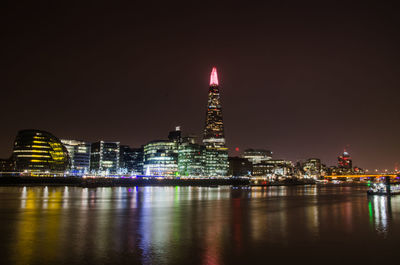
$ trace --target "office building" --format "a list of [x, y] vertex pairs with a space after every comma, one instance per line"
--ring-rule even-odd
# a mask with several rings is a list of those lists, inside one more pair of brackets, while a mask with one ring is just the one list
[[268, 150], [260, 149], [246, 149], [243, 154], [242, 157], [247, 159], [254, 164], [258, 164], [266, 161], [272, 159], [272, 152]]
[[253, 176], [266, 176], [285, 177], [289, 176], [293, 173], [294, 169], [294, 164], [290, 161], [279, 159], [271, 159], [261, 163], [255, 164], [253, 164]]
[[239, 177], [248, 176], [252, 175], [253, 165], [248, 159], [239, 157], [230, 157], [228, 158], [229, 164], [229, 170], [228, 175], [235, 177]]
[[129, 148], [131, 147], [125, 145], [121, 145], [120, 148], [120, 169], [122, 174], [133, 175], [142, 175], [143, 173], [143, 148]]
[[110, 142], [100, 141], [91, 144], [90, 170], [92, 173], [102, 175], [110, 175], [119, 173], [120, 143], [118, 142]]
[[185, 141], [180, 144], [178, 150], [178, 170], [180, 176], [205, 176], [204, 167], [204, 153], [205, 147], [194, 142], [189, 140], [190, 141]]
[[170, 131], [168, 137], [169, 140], [178, 144], [181, 143], [182, 138], [182, 134], [180, 126], [176, 126], [174, 131]]
[[139, 148], [132, 148], [132, 154], [134, 161], [133, 167], [132, 170], [132, 174], [139, 175], [143, 174], [144, 156], [144, 151], [143, 146]]
[[64, 145], [68, 152], [70, 159], [70, 163], [69, 174], [74, 175], [81, 176], [90, 172], [90, 165], [91, 147], [91, 143], [82, 141], [74, 140], [61, 139], [62, 144]]
[[317, 158], [311, 158], [309, 159], [303, 163], [303, 171], [305, 175], [314, 176], [318, 176], [321, 174], [322, 168], [321, 160]]
[[144, 163], [143, 168], [144, 174], [154, 176], [176, 176], [178, 172], [178, 150], [177, 145], [175, 142], [168, 140], [158, 140], [150, 142], [144, 146]]

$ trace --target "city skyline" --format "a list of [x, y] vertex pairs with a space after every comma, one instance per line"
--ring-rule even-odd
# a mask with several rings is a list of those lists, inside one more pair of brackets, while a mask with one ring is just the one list
[[204, 2], [194, 8], [175, 5], [154, 7], [142, 4], [109, 14], [107, 6], [83, 6], [79, 11], [67, 8], [53, 12], [42, 6], [21, 7], [11, 6], [2, 18], [6, 20], [5, 41], [9, 48], [4, 56], [4, 65], [8, 66], [1, 74], [3, 85], [1, 112], [3, 117], [0, 135], [0, 157], [7, 158], [12, 150], [12, 144], [17, 131], [31, 128], [49, 131], [61, 139], [81, 139], [92, 142], [101, 140], [116, 141], [135, 147], [155, 139], [163, 138], [166, 132], [178, 125], [185, 131], [201, 135], [204, 116], [207, 86], [210, 68], [214, 65], [219, 69], [226, 139], [231, 155], [236, 155], [234, 149], [263, 148], [272, 150], [276, 157], [294, 161], [317, 157], [329, 165], [337, 164], [336, 158], [347, 147], [356, 165], [363, 168], [393, 168], [399, 161], [400, 142], [397, 136], [400, 130], [397, 102], [399, 94], [399, 39], [396, 29], [398, 18], [393, 7], [382, 3], [375, 6], [346, 3], [345, 8], [339, 3], [307, 3], [303, 6], [274, 3], [237, 6], [214, 3], [211, 11]]
[[[245, 149], [257, 148], [270, 149], [269, 147], [265, 148], [264, 146], [254, 146], [234, 147], [230, 146], [228, 149], [231, 156], [242, 156]], [[209, 79], [209, 83], [210, 87], [219, 87], [219, 81], [217, 71], [217, 67], [213, 66]], [[363, 168], [373, 171], [374, 169], [378, 169], [383, 172], [385, 170], [397, 169], [399, 163], [395, 162], [393, 168], [387, 167], [369, 167], [367, 166]], [[278, 153], [277, 157], [289, 160], [289, 161], [298, 162], [306, 161], [307, 159], [319, 157], [317, 156], [305, 156], [301, 158], [297, 159], [292, 159], [285, 157], [280, 157]], [[341, 150], [331, 158], [333, 164], [327, 163], [324, 159], [320, 159], [328, 166], [336, 166], [337, 162], [337, 156], [341, 154]], [[165, 138], [163, 135], [162, 137], [151, 139], [143, 143], [136, 146], [128, 145], [133, 148], [143, 146], [146, 144], [157, 139], [161, 139]], [[196, 135], [201, 138], [205, 136], [205, 131], [203, 128], [203, 131], [195, 134]], [[105, 140], [99, 136], [97, 138], [92, 136], [92, 139], [96, 139], [98, 140], [88, 142], [94, 142], [103, 141]], [[342, 151], [346, 152], [346, 148], [347, 150], [351, 149], [350, 145], [348, 144], [343, 147]], [[119, 141], [118, 135], [112, 138], [112, 141]], [[78, 137], [76, 138], [68, 138], [71, 139], [75, 139], [87, 141], [89, 140]], [[225, 126], [222, 125], [222, 134], [224, 139], [225, 135], [223, 127]], [[193, 134], [191, 131], [185, 131], [186, 134]], [[4, 156], [0, 158], [7, 158], [10, 156]], [[355, 165], [360, 166], [356, 160]], [[28, 128], [24, 128], [17, 131], [28, 129]], [[165, 135], [165, 131], [160, 133]], [[66, 138], [68, 137], [60, 137], [60, 139]], [[180, 125], [176, 125], [180, 127], [185, 127]], [[30, 129], [39, 129], [37, 128], [29, 128]], [[107, 138], [105, 141], [110, 141]], [[218, 95], [220, 93], [218, 89]], [[274, 155], [275, 159], [277, 156]], [[211, 103], [209, 101], [208, 105]], [[207, 121], [208, 114], [206, 118]], [[219, 95], [218, 98], [219, 101]]]

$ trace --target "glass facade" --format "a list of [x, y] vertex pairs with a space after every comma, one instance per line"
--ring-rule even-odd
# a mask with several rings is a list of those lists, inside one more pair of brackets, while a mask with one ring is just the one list
[[120, 148], [120, 165], [121, 173], [125, 174], [134, 175], [139, 175], [143, 174], [143, 148], [129, 148], [131, 147], [125, 145], [121, 145]]
[[220, 95], [218, 77], [216, 68], [214, 67], [211, 72], [209, 92], [208, 95], [208, 101], [205, 125], [203, 136], [203, 142], [206, 147], [204, 154], [205, 164], [205, 174], [209, 176], [226, 176], [228, 169], [228, 150], [225, 145], [224, 128]]
[[242, 157], [247, 159], [253, 163], [251, 164], [256, 164], [264, 162], [268, 160], [272, 159], [272, 152], [267, 150], [261, 149], [246, 149], [243, 154]]
[[205, 147], [194, 143], [185, 142], [179, 145], [178, 154], [178, 168], [180, 176], [205, 176], [204, 167], [205, 160], [203, 155]]
[[205, 168], [205, 173], [206, 175], [211, 177], [220, 176], [227, 176], [228, 172], [229, 165], [228, 164], [228, 154], [227, 150], [210, 148], [206, 148], [204, 152]]
[[286, 177], [293, 173], [294, 167], [292, 163], [292, 162], [286, 160], [278, 159], [271, 159], [269, 160], [261, 163], [255, 164], [253, 166], [253, 176], [278, 176]]
[[36, 130], [23, 130], [18, 132], [17, 136], [14, 143], [13, 156], [17, 171], [58, 173], [62, 173], [69, 168], [70, 161], [67, 149], [66, 149], [58, 138], [48, 132]]
[[107, 142], [102, 141], [96, 142], [91, 144], [90, 171], [95, 174], [106, 175], [113, 174], [117, 174], [119, 170], [120, 146], [120, 142]]
[[237, 177], [246, 176], [250, 176], [252, 173], [253, 168], [253, 164], [248, 160], [246, 158], [234, 157], [230, 157], [228, 158], [229, 162], [229, 175], [232, 176]]
[[72, 140], [61, 139], [62, 143], [68, 151], [70, 159], [70, 166], [69, 173], [72, 175], [76, 175], [80, 176], [89, 173], [90, 169], [91, 144], [87, 142], [82, 141]]
[[166, 140], [157, 140], [149, 143], [144, 146], [144, 161], [143, 170], [146, 175], [157, 176], [176, 176], [178, 171], [178, 143]]

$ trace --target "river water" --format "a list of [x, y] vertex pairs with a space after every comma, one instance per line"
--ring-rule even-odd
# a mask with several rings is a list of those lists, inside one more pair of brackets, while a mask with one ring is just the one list
[[400, 196], [389, 198], [376, 196], [368, 199], [364, 187], [329, 187], [325, 186], [273, 187], [238, 188], [227, 186], [217, 188], [209, 187], [120, 187], [91, 189], [74, 187], [0, 187], [0, 264], [219, 264], [265, 264], [316, 263], [320, 264], [335, 263], [346, 263], [351, 264], [387, 262], [391, 259], [398, 259], [400, 243]]

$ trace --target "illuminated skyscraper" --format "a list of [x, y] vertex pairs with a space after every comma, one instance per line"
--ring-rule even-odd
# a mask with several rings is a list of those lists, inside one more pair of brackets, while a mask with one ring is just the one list
[[342, 155], [338, 157], [338, 166], [340, 169], [347, 170], [351, 170], [352, 168], [352, 161], [350, 156], [348, 152], [345, 150]]
[[225, 148], [224, 127], [223, 123], [222, 110], [220, 100], [220, 95], [218, 78], [215, 66], [212, 70], [210, 78], [210, 84], [208, 96], [208, 102], [207, 109], [205, 126], [203, 139], [203, 143], [209, 148]]
[[204, 156], [205, 158], [205, 173], [210, 176], [223, 176], [227, 175], [228, 165], [228, 153], [225, 144], [224, 127], [223, 123], [222, 110], [220, 99], [219, 83], [217, 73], [217, 69], [213, 67], [210, 78], [210, 84], [208, 96], [208, 101], [203, 139], [203, 143], [206, 147]]

